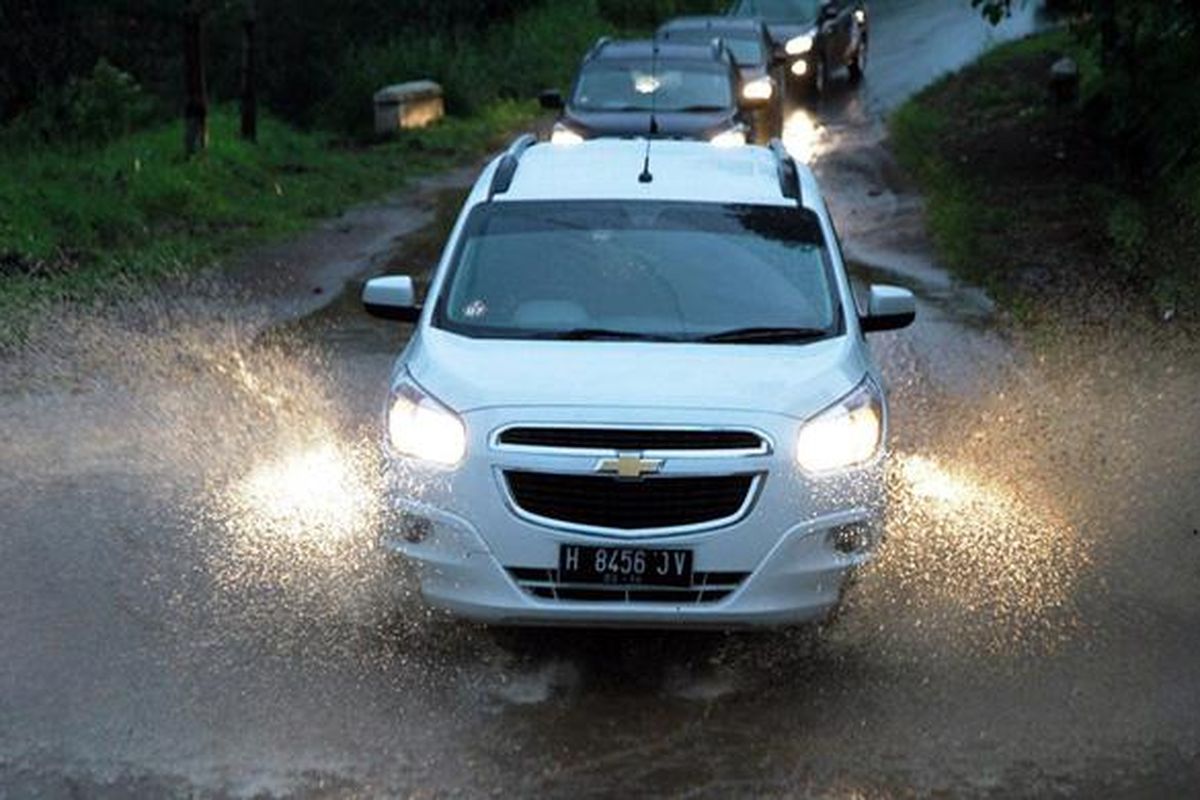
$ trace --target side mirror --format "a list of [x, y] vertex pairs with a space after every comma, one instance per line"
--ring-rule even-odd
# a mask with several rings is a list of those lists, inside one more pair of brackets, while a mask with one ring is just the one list
[[883, 285], [872, 285], [869, 291], [868, 308], [865, 316], [860, 317], [860, 324], [864, 332], [874, 332], [900, 329], [908, 326], [914, 321], [916, 312], [915, 298], [909, 290], [895, 286]]
[[539, 103], [542, 108], [546, 110], [562, 110], [566, 104], [560, 91], [556, 89], [550, 89], [542, 92], [539, 96]]
[[383, 319], [414, 323], [420, 318], [421, 308], [416, 302], [414, 286], [411, 276], [384, 276], [369, 280], [364, 286], [362, 293], [362, 302], [367, 313]]

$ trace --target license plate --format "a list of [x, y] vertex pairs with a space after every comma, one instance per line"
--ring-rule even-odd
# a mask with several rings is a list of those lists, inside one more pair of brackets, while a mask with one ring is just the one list
[[681, 549], [656, 549], [621, 547], [602, 547], [571, 545], [560, 545], [559, 581], [563, 583], [688, 587], [692, 586], [693, 551]]

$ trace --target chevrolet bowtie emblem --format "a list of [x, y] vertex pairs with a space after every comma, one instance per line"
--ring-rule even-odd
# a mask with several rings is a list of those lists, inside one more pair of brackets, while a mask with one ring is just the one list
[[607, 474], [614, 474], [618, 477], [628, 479], [635, 479], [660, 472], [664, 462], [660, 459], [645, 459], [640, 454], [630, 453], [624, 453], [615, 458], [606, 458], [599, 461], [596, 466], [596, 472]]

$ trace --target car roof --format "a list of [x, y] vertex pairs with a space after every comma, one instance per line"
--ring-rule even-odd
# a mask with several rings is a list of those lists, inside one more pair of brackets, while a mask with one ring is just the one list
[[727, 60], [726, 51], [714, 47], [710, 44], [682, 44], [659, 42], [652, 40], [610, 40], [599, 43], [588, 56], [588, 60], [648, 60], [656, 57], [660, 61], [700, 61], [719, 62]]
[[663, 24], [658, 30], [660, 35], [669, 36], [673, 32], [698, 31], [712, 31], [718, 35], [727, 35], [732, 32], [741, 32], [750, 35], [763, 35], [764, 29], [764, 23], [757, 18], [720, 16], [691, 16], [675, 18]]
[[[535, 144], [523, 152], [509, 189], [494, 198], [499, 202], [542, 200], [664, 200], [790, 206], [796, 201], [783, 196], [775, 154], [765, 147], [750, 146], [722, 148], [703, 142], [650, 140], [649, 147], [651, 182], [640, 182], [647, 151], [647, 139], [596, 139], [573, 145]], [[801, 163], [797, 165], [804, 205], [815, 210], [821, 207], [819, 191], [811, 171]], [[485, 171], [472, 196], [478, 203], [485, 199], [498, 160]]]

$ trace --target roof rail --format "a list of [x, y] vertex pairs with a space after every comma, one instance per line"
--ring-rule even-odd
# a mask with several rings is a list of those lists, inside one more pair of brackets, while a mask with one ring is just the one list
[[516, 139], [502, 156], [494, 172], [486, 200], [491, 201], [495, 195], [507, 192], [510, 188], [521, 157], [528, 148], [538, 142], [534, 134], [524, 134]]
[[779, 138], [775, 138], [770, 141], [770, 150], [774, 156], [782, 195], [786, 198], [794, 199], [799, 207], [803, 202], [799, 172], [796, 163]]

